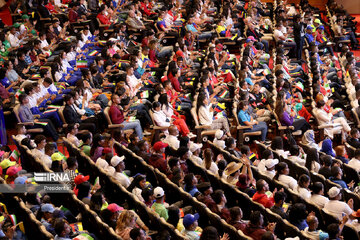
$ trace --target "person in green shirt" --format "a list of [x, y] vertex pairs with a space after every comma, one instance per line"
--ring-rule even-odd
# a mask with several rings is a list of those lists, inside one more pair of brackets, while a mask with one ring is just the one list
[[90, 156], [90, 152], [92, 140], [92, 133], [90, 131], [86, 131], [81, 134], [81, 139], [82, 141], [80, 146], [78, 147], [88, 156]]
[[168, 210], [165, 208], [164, 203], [165, 196], [164, 191], [162, 187], [156, 187], [154, 190], [154, 196], [156, 200], [155, 201], [151, 207], [152, 210], [159, 214], [159, 216], [165, 219], [166, 221], [168, 218]]

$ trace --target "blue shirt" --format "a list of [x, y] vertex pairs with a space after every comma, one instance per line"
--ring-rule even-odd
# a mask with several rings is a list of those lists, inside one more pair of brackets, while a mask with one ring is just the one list
[[191, 32], [198, 32], [198, 31], [193, 24], [189, 24], [187, 25], [186, 26], [187, 30]]
[[[10, 80], [6, 77], [0, 80], [0, 81], [2, 85], [6, 88], [10, 86], [11, 84]], [[7, 91], [12, 92], [13, 92], [13, 89], [11, 88]]]
[[346, 188], [347, 189], [348, 188], [347, 184], [342, 180], [340, 179], [336, 179], [333, 177], [328, 178], [333, 182], [339, 184], [342, 188]]
[[238, 119], [240, 124], [244, 126], [245, 124], [244, 122], [248, 121], [249, 122], [251, 121], [251, 117], [248, 112], [243, 111], [245, 110], [240, 110], [238, 114]]

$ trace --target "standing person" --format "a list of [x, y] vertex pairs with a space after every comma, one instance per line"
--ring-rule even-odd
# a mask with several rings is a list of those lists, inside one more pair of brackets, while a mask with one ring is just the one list
[[305, 31], [306, 25], [302, 16], [301, 15], [297, 15], [295, 16], [294, 17], [294, 36], [297, 47], [297, 59], [300, 60], [302, 59], [302, 52], [305, 39]]

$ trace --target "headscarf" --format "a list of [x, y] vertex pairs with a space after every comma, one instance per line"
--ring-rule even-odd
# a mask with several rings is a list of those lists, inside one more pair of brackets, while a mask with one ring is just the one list
[[322, 146], [321, 151], [333, 157], [335, 157], [335, 154], [332, 148], [332, 143], [331, 139], [325, 139], [322, 144]]
[[312, 130], [307, 130], [304, 134], [302, 138], [302, 142], [303, 144], [308, 146], [309, 147], [316, 148], [314, 149], [320, 150], [320, 149], [319, 145], [315, 142], [314, 137], [314, 131]]

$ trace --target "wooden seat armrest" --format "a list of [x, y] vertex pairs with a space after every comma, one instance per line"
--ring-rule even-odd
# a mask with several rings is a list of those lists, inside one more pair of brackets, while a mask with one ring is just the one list
[[108, 128], [112, 129], [115, 128], [122, 128], [125, 126], [121, 124], [110, 124], [112, 125], [108, 125]]
[[326, 124], [318, 126], [318, 129], [330, 128], [334, 128], [334, 124]]
[[252, 129], [252, 126], [244, 126], [238, 125], [237, 128], [239, 130]]
[[153, 129], [156, 130], [167, 130], [169, 127], [162, 126], [164, 127], [158, 126], [153, 126]]
[[198, 125], [200, 126], [196, 126], [195, 129], [211, 129], [211, 126], [209, 125]]
[[292, 126], [279, 126], [279, 130], [288, 130], [286, 129], [294, 130], [294, 127]]

